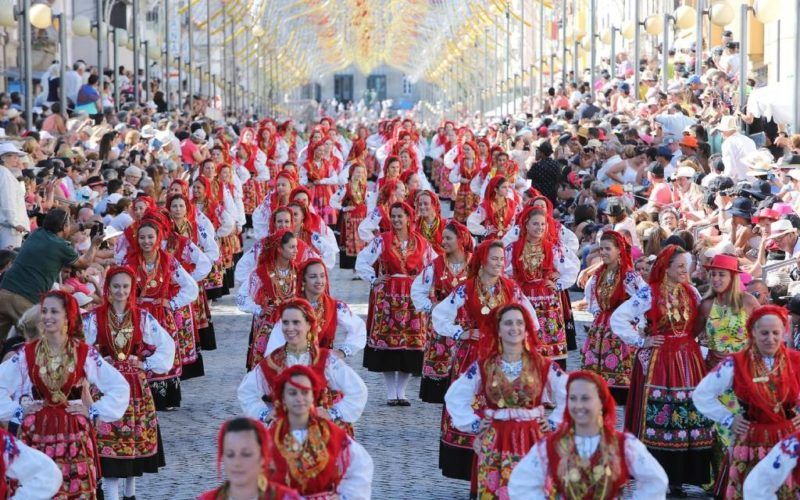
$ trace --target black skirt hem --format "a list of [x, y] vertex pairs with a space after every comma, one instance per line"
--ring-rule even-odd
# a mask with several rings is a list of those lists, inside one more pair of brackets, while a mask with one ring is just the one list
[[363, 363], [363, 367], [372, 372], [387, 372], [396, 371], [416, 375], [420, 375], [423, 361], [423, 351], [377, 349], [367, 346], [364, 350]]
[[171, 408], [179, 407], [181, 403], [181, 390], [179, 377], [175, 377], [168, 379], [149, 383], [153, 397], [155, 405], [157, 411], [162, 411]]
[[424, 377], [421, 379], [420, 386], [419, 397], [423, 402], [435, 404], [444, 404], [444, 396], [450, 384], [450, 380], [449, 377], [438, 379]]
[[107, 478], [120, 478], [139, 477], [146, 473], [158, 473], [158, 469], [166, 466], [165, 456], [162, 439], [160, 431], [160, 426], [157, 426], [157, 453], [148, 457], [140, 457], [127, 459], [100, 457], [102, 477]]
[[180, 377], [181, 380], [188, 380], [194, 378], [198, 378], [204, 376], [204, 364], [202, 356], [199, 351], [197, 354], [197, 359], [193, 362], [189, 364], [184, 364], [182, 367], [182, 373]]
[[216, 339], [214, 325], [210, 321], [208, 326], [199, 330], [200, 346], [203, 351], [212, 351], [217, 349]]
[[473, 449], [454, 447], [440, 441], [439, 452], [439, 467], [443, 476], [454, 479], [470, 481], [472, 476], [472, 468], [474, 453]]
[[345, 251], [340, 251], [339, 265], [341, 269], [354, 269], [355, 265], [356, 257], [354, 256], [350, 256], [346, 255]]
[[[648, 450], [651, 454], [661, 465], [667, 473], [670, 485], [678, 485], [689, 484], [699, 486], [709, 483], [712, 479], [710, 473], [710, 467], [708, 467], [712, 460], [712, 449], [685, 451], [668, 451], [655, 449], [648, 447]], [[704, 464], [704, 466], [698, 466], [698, 464]]]

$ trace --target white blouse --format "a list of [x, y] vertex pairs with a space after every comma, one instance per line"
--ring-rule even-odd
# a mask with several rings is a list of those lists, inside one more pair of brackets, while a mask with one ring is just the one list
[[792, 474], [797, 464], [800, 453], [800, 441], [797, 432], [774, 446], [768, 454], [750, 471], [745, 480], [743, 487], [744, 498], [748, 500], [777, 500], [776, 493]]
[[197, 240], [201, 249], [212, 264], [219, 260], [220, 254], [219, 247], [215, 239], [216, 233], [213, 225], [208, 217], [198, 210], [196, 214], [197, 230]]
[[[480, 393], [482, 385], [481, 374], [478, 362], [474, 362], [448, 389], [444, 397], [446, 408], [455, 427], [464, 432], [476, 433], [482, 420], [473, 408], [476, 395]], [[555, 402], [556, 406], [549, 419], [550, 425], [555, 428], [562, 420], [566, 406], [567, 376], [561, 369], [557, 363], [551, 362], [545, 386], [543, 390], [549, 396], [546, 400]], [[505, 408], [493, 411], [490, 418], [497, 420], [529, 421], [546, 416], [542, 405], [532, 409], [516, 408]], [[519, 378], [523, 362], [509, 363], [502, 361], [502, 370], [510, 383]]]
[[[130, 389], [128, 382], [112, 365], [104, 360], [93, 346], [89, 346], [88, 352], [84, 365], [85, 376], [89, 383], [97, 387], [103, 395], [89, 407], [89, 416], [91, 420], [97, 418], [106, 422], [112, 422], [120, 419], [124, 414], [128, 406]], [[0, 365], [0, 420], [13, 420], [21, 422], [24, 415], [24, 409], [21, 402], [13, 399], [12, 395], [21, 393], [22, 398], [30, 398], [33, 393], [33, 385], [28, 374], [27, 360], [24, 351], [19, 351]]]
[[[195, 267], [194, 271], [190, 274], [195, 281], [200, 281], [206, 277], [211, 270], [214, 263], [201, 248], [191, 241], [184, 247], [184, 252], [180, 259], [191, 262]], [[129, 247], [128, 238], [122, 237], [117, 240], [115, 247], [115, 262], [120, 265], [125, 263]], [[166, 241], [162, 241], [161, 248], [166, 250]], [[179, 259], [178, 262], [178, 267], [184, 269]], [[219, 251], [217, 246], [217, 259], [219, 256]]]
[[[641, 275], [634, 271], [628, 271], [623, 279], [623, 287], [626, 293], [630, 297], [634, 297], [642, 289], [648, 287]], [[597, 284], [598, 274], [591, 276], [585, 287], [584, 298], [588, 306], [588, 311], [595, 317], [601, 313], [601, 308], [596, 299], [595, 292], [595, 288]]]
[[[440, 303], [433, 307], [431, 315], [431, 319], [434, 331], [439, 335], [446, 337], [451, 337], [457, 340], [463, 335], [464, 331], [463, 327], [457, 324], [456, 320], [459, 310], [466, 304], [466, 286], [463, 283], [456, 288]], [[528, 298], [524, 296], [518, 286], [514, 284], [514, 289], [513, 296], [510, 302], [517, 302], [523, 305], [532, 317], [534, 323], [534, 327], [538, 330], [540, 326], [536, 313]], [[496, 288], [499, 283], [491, 291], [492, 293], [496, 292]]]
[[[330, 185], [335, 186], [339, 184], [339, 177], [337, 172], [331, 169], [331, 174], [328, 178], [320, 179], [317, 184], [324, 185]], [[312, 187], [314, 186], [308, 180], [308, 171], [303, 164], [299, 169], [300, 186], [301, 185]]]
[[[139, 318], [143, 344], [144, 343], [155, 347], [155, 352], [143, 360], [144, 370], [158, 374], [166, 374], [172, 369], [175, 353], [175, 342], [167, 332], [149, 312], [142, 310]], [[97, 341], [97, 318], [96, 311], [83, 316], [84, 335], [86, 344], [94, 345]]]
[[255, 208], [252, 214], [252, 224], [255, 237], [260, 240], [268, 236], [272, 209], [271, 208], [271, 203], [272, 191], [267, 194], [261, 203]]
[[[707, 418], [726, 427], [730, 428], [735, 416], [727, 407], [720, 402], [719, 397], [733, 387], [735, 364], [733, 356], [728, 356], [703, 378], [694, 390], [692, 398], [697, 409]], [[770, 370], [774, 363], [774, 357], [763, 357], [766, 366]], [[800, 404], [798, 400], [795, 405]]]
[[[363, 319], [353, 313], [346, 303], [337, 300], [336, 303], [337, 312], [336, 316], [337, 320], [337, 331], [344, 331], [344, 338], [339, 341], [334, 340], [333, 349], [341, 350], [347, 357], [351, 357], [356, 353], [364, 349], [367, 336], [366, 325]], [[286, 342], [282, 329], [282, 324], [280, 321], [275, 324], [269, 337], [268, 343], [264, 355], [267, 356], [275, 350], [284, 346]], [[316, 304], [312, 304], [316, 309]]]
[[11, 500], [44, 500], [52, 498], [59, 490], [63, 480], [61, 471], [54, 461], [44, 453], [29, 446], [10, 435], [6, 435], [2, 443], [3, 449], [2, 458], [6, 467], [5, 472], [7, 477], [18, 482], [18, 486]]
[[[636, 500], [652, 500], [665, 499], [668, 486], [668, 478], [663, 468], [640, 441], [630, 434], [626, 433], [624, 447], [625, 458], [629, 475], [636, 481], [626, 497]], [[508, 484], [508, 495], [513, 500], [535, 500], [552, 498], [547, 483], [548, 469], [547, 440], [540, 440], [522, 459], [512, 471]], [[585, 459], [594, 453], [599, 443], [599, 436], [589, 437], [575, 436], [577, 449]]]
[[[431, 291], [434, 285], [435, 276], [433, 262], [424, 268], [423, 272], [416, 277], [413, 282], [411, 287], [410, 294], [413, 303], [416, 310], [422, 312], [429, 313], [434, 306], [431, 299]], [[459, 266], [456, 272], [460, 273], [467, 264], [465, 261], [461, 266]]]
[[[360, 251], [356, 259], [355, 268], [356, 274], [363, 280], [371, 284], [377, 279], [376, 270], [374, 264], [378, 261], [382, 254], [383, 250], [383, 238], [373, 238], [369, 244]], [[437, 256], [434, 250], [426, 241], [423, 259], [423, 266], [429, 265]], [[394, 275], [397, 276], [405, 276], [403, 275]]]
[[173, 311], [190, 304], [197, 299], [199, 292], [199, 288], [196, 279], [191, 275], [175, 260], [174, 267], [173, 279], [179, 287], [178, 293], [169, 300], [170, 307]]
[[[342, 393], [342, 399], [328, 410], [329, 414], [334, 418], [351, 423], [356, 422], [361, 415], [366, 405], [368, 394], [366, 385], [356, 372], [343, 361], [331, 353], [327, 358], [324, 372], [328, 388]], [[245, 415], [266, 422], [273, 412], [274, 408], [271, 403], [265, 403], [261, 397], [271, 395], [271, 388], [259, 364], [254, 369], [247, 373], [237, 389], [238, 398]], [[305, 352], [298, 356], [287, 352], [286, 367], [298, 364], [307, 366], [311, 364], [310, 354]]]
[[[348, 448], [349, 460], [343, 476], [336, 490], [336, 492], [341, 500], [371, 500], [371, 486], [374, 469], [373, 461], [371, 457], [364, 447], [348, 436]], [[298, 442], [302, 444], [307, 438], [308, 431], [304, 429], [291, 431], [293, 438]]]
[[369, 214], [359, 223], [358, 232], [358, 236], [363, 242], [368, 243], [372, 241], [380, 230], [380, 223], [382, 219], [381, 211], [375, 207], [369, 207], [370, 203], [368, 201]]
[[[574, 285], [577, 279], [581, 267], [581, 263], [577, 255], [559, 243], [554, 246], [553, 263], [556, 271], [559, 275], [556, 280], [556, 284], [558, 291], [567, 289]], [[506, 247], [506, 261], [508, 265], [505, 270], [506, 275], [512, 278], [514, 274], [513, 261], [513, 244]]]

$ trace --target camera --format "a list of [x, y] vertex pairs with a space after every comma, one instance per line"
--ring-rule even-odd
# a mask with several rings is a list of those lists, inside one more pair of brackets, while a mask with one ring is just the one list
[[103, 233], [104, 229], [104, 226], [102, 222], [98, 221], [94, 223], [93, 223], [90, 230], [90, 238], [93, 238], [92, 239], [96, 236]]

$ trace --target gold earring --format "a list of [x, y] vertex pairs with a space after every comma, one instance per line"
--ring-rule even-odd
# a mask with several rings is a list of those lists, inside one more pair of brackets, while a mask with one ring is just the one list
[[264, 492], [267, 490], [268, 484], [268, 480], [265, 474], [263, 472], [259, 475], [257, 484], [260, 492]]
[[65, 323], [62, 327], [62, 333], [65, 335], [67, 335], [69, 330], [68, 328], [68, 324]]

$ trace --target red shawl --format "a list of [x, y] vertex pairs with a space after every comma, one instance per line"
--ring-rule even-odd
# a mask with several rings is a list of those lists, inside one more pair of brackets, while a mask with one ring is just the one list
[[[268, 306], [272, 300], [276, 298], [277, 294], [270, 276], [274, 269], [281, 247], [281, 240], [285, 234], [291, 232], [285, 229], [276, 232], [262, 240], [256, 268], [256, 273], [260, 281], [260, 286], [256, 296], [256, 303], [264, 307]], [[294, 269], [296, 266], [295, 261], [290, 261], [289, 266]]]
[[484, 198], [481, 203], [485, 216], [485, 222], [497, 228], [501, 226], [506, 230], [509, 229], [514, 219], [516, 208], [516, 202], [506, 197], [504, 201], [506, 205], [504, 216], [502, 221], [498, 221], [493, 204], [495, 200], [497, 189], [506, 179], [501, 176], [495, 176], [490, 181], [485, 192]]
[[[544, 210], [538, 209], [532, 206], [527, 206], [518, 217], [520, 232], [519, 238], [512, 245], [512, 267], [514, 271], [514, 276], [518, 283], [530, 282], [533, 278], [529, 273], [522, 261], [522, 256], [526, 245], [528, 233], [527, 228], [527, 224], [528, 220], [532, 215], [539, 214], [543, 215], [547, 224], [547, 216]], [[555, 270], [553, 261], [554, 257], [554, 248], [557, 242], [552, 240], [546, 228], [540, 243], [543, 254], [543, 259], [540, 265], [541, 274], [536, 273], [541, 276], [547, 276]]]
[[378, 237], [382, 238], [383, 248], [381, 257], [384, 273], [391, 275], [396, 274], [415, 276], [421, 272], [424, 266], [424, 259], [428, 243], [422, 235], [415, 231], [409, 228], [409, 246], [412, 250], [404, 256], [394, 247], [395, 235], [394, 231], [388, 231], [383, 233]]
[[[624, 285], [625, 277], [628, 273], [634, 269], [631, 255], [630, 246], [625, 238], [619, 232], [609, 230], [603, 232], [603, 239], [609, 236], [614, 238], [615, 244], [620, 252], [620, 256], [617, 274], [617, 282], [614, 291], [609, 299], [610, 309], [613, 310], [625, 301], [627, 296]], [[598, 294], [601, 287], [597, 286], [607, 267], [605, 263], [595, 272], [596, 280], [594, 292], [595, 294], [595, 300], [600, 303]]]
[[94, 310], [96, 316], [97, 330], [97, 336], [96, 343], [102, 352], [107, 353], [115, 352], [114, 344], [108, 322], [108, 314], [111, 309], [110, 298], [110, 289], [111, 279], [118, 274], [125, 274], [131, 277], [132, 281], [132, 288], [126, 306], [127, 311], [129, 311], [132, 322], [133, 332], [129, 347], [131, 350], [142, 343], [141, 318], [141, 311], [137, 303], [136, 290], [135, 284], [136, 278], [136, 274], [134, 270], [128, 266], [113, 266], [107, 271], [103, 288], [103, 303]]

